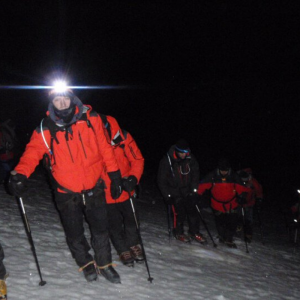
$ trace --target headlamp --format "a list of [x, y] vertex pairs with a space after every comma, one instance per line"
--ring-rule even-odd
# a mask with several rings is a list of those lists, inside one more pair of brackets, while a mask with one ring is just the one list
[[58, 80], [54, 82], [53, 86], [54, 88], [53, 87], [53, 92], [58, 94], [62, 94], [66, 92], [68, 88], [66, 82], [62, 80]]
[[189, 150], [187, 149], [182, 149], [178, 147], [175, 145], [175, 150], [180, 153], [184, 153], [188, 154], [189, 152]]
[[49, 100], [52, 101], [55, 97], [59, 96], [70, 97], [70, 98], [74, 97], [73, 91], [68, 87], [66, 82], [62, 80], [56, 80], [53, 85], [51, 90], [49, 92]]

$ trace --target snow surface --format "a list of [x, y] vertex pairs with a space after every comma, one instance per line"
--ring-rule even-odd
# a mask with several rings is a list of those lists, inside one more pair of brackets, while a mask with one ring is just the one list
[[[277, 218], [269, 211], [264, 214], [264, 229], [265, 245], [262, 244], [259, 228], [256, 223], [254, 240], [249, 246], [249, 254], [246, 253], [245, 243], [238, 235], [235, 240], [239, 249], [230, 249], [222, 245], [214, 248], [211, 241], [205, 246], [194, 243], [188, 245], [168, 237], [166, 211], [154, 186], [144, 187], [138, 203], [141, 225], [141, 231], [151, 275], [154, 279], [151, 284], [148, 280], [148, 274], [144, 263], [131, 268], [124, 266], [119, 262], [116, 250], [112, 249], [113, 259], [123, 284], [113, 284], [101, 277], [96, 282], [88, 283], [78, 269], [66, 244], [63, 230], [47, 183], [43, 175], [36, 172], [30, 180], [30, 197], [23, 199], [43, 278], [48, 284], [39, 287], [40, 279], [22, 219], [18, 203], [15, 198], [7, 194], [3, 186], [0, 187], [0, 220], [1, 230], [0, 239], [5, 252], [5, 265], [9, 274], [7, 282], [9, 300], [36, 299], [79, 299], [83, 300], [96, 299], [168, 299], [172, 300], [191, 299], [235, 300], [244, 299], [284, 299], [288, 300], [299, 299], [299, 282], [300, 278], [299, 265], [299, 246], [289, 242], [287, 231], [282, 220]], [[212, 214], [208, 208], [201, 211], [215, 240], [217, 235]], [[90, 237], [89, 229], [86, 224], [86, 235]], [[206, 234], [203, 224], [201, 231]]]

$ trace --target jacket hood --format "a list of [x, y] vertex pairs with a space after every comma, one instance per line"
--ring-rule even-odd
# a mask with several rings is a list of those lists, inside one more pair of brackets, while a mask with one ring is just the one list
[[59, 119], [55, 113], [54, 105], [51, 101], [48, 106], [48, 111], [47, 115], [49, 115], [52, 120], [57, 124], [61, 126], [64, 126], [72, 124], [78, 121], [81, 117], [83, 112], [83, 108], [84, 106], [80, 99], [78, 97], [74, 96], [73, 100], [72, 100], [76, 108], [75, 107], [75, 112], [70, 122], [66, 123], [62, 120], [64, 119]]

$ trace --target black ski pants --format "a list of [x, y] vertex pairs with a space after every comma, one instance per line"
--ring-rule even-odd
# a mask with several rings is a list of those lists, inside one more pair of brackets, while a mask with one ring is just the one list
[[[109, 227], [110, 237], [113, 244], [119, 256], [122, 252], [129, 251], [132, 246], [139, 244], [139, 239], [137, 231], [136, 224], [130, 200], [129, 199], [123, 202], [112, 204], [107, 204], [108, 217], [109, 221]], [[136, 199], [132, 198], [133, 204], [135, 205], [135, 200]], [[138, 218], [136, 208], [134, 205], [137, 218]]]
[[[108, 223], [104, 190], [102, 189], [95, 189], [90, 195], [85, 194], [83, 199], [82, 194], [72, 194], [56, 193], [56, 202], [64, 229], [68, 246], [78, 266], [82, 267], [92, 260], [95, 260], [99, 267], [112, 263], [110, 241], [109, 243]], [[84, 217], [89, 225], [91, 236], [91, 242], [95, 255], [94, 259], [89, 252], [91, 248], [84, 234]]]
[[224, 213], [219, 211], [214, 211], [215, 221], [219, 237], [220, 238], [224, 241], [231, 242], [233, 242], [233, 237], [236, 231], [239, 219], [239, 216], [237, 210], [233, 210], [232, 212], [228, 212]]
[[184, 233], [184, 223], [187, 218], [189, 229], [189, 233], [193, 235], [199, 233], [200, 227], [200, 222], [198, 213], [195, 206], [189, 198], [185, 198], [176, 198], [174, 205], [176, 216], [176, 222], [175, 235], [179, 235]]
[[0, 243], [0, 279], [3, 280], [6, 274], [6, 270], [3, 262], [4, 258], [4, 252], [2, 247]]

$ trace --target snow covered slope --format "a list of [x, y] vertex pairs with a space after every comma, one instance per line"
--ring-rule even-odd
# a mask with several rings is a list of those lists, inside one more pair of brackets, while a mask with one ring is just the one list
[[[63, 230], [48, 186], [43, 176], [37, 174], [30, 181], [30, 197], [23, 199], [43, 277], [47, 283], [44, 287], [39, 286], [40, 279], [16, 199], [6, 193], [3, 184], [0, 188], [0, 239], [5, 252], [5, 265], [10, 275], [7, 280], [9, 300], [35, 299], [48, 300], [56, 299], [79, 300], [100, 299], [164, 299], [168, 300], [199, 299], [229, 300], [249, 299], [288, 300], [299, 299], [299, 286], [300, 274], [299, 270], [300, 254], [299, 245], [295, 246], [288, 242], [287, 232], [280, 220], [272, 223], [272, 214], [265, 212], [265, 246], [261, 242], [259, 229], [255, 228], [255, 239], [249, 246], [249, 254], [246, 253], [244, 241], [237, 237], [236, 242], [239, 249], [230, 249], [220, 245], [214, 249], [210, 240], [206, 246], [195, 244], [184, 244], [173, 239], [169, 241], [167, 230], [167, 222], [166, 211], [157, 193], [145, 187], [138, 203], [141, 226], [141, 230], [151, 275], [155, 280], [150, 284], [145, 264], [136, 265], [133, 269], [120, 264], [115, 250], [113, 248], [113, 258], [121, 278], [122, 284], [114, 285], [102, 278], [95, 282], [89, 284], [79, 272], [66, 244]], [[213, 218], [209, 210], [204, 210], [203, 215], [214, 238], [216, 234]], [[207, 235], [202, 224], [201, 231]], [[86, 233], [89, 237], [89, 231], [86, 224]]]

